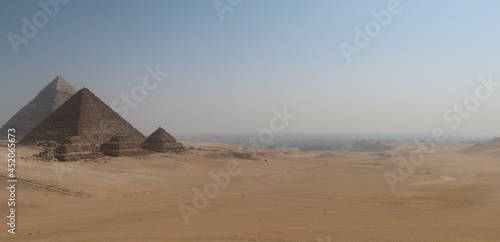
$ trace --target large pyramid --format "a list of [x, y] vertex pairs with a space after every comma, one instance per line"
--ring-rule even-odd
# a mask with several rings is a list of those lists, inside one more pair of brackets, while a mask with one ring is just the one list
[[99, 145], [107, 141], [114, 135], [118, 133], [123, 133], [131, 136], [133, 142], [140, 144], [145, 138], [142, 134], [91, 92], [87, 89], [83, 88], [76, 93], [61, 106], [22, 139], [20, 144], [35, 144], [38, 142], [53, 141], [59, 144], [63, 144], [68, 136], [80, 136], [83, 143]]
[[74, 94], [78, 91], [63, 78], [58, 75], [54, 80], [49, 83], [45, 88], [40, 91], [36, 97], [13, 116], [0, 130], [0, 139], [6, 139], [7, 129], [16, 128], [16, 134], [18, 138], [22, 138], [39, 124]]

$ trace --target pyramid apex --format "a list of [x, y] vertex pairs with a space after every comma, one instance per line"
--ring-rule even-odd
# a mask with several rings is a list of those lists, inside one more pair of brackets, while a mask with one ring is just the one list
[[77, 92], [29, 133], [20, 141], [23, 144], [29, 144], [38, 142], [51, 140], [61, 144], [65, 142], [66, 137], [71, 136], [81, 136], [83, 141], [95, 145], [99, 145], [108, 140], [115, 134], [122, 133], [130, 135], [135, 143], [142, 143], [146, 137], [137, 130], [101, 100], [87, 88], [82, 88]]
[[78, 91], [62, 77], [58, 75], [52, 80], [26, 105], [13, 116], [9, 120], [7, 123], [0, 128], [0, 138], [6, 138], [7, 128], [13, 127], [17, 127], [17, 137], [23, 137], [31, 131], [54, 111], [59, 107], [73, 95]]
[[83, 96], [87, 96], [90, 95], [94, 96], [96, 95], [92, 93], [89, 89], [84, 87], [84, 88], [81, 89], [77, 91], [75, 95]]
[[167, 136], [171, 136], [166, 130], [161, 127], [160, 126], [157, 130], [152, 133], [152, 135], [165, 136], [165, 135]]
[[65, 80], [62, 76], [58, 75], [40, 92], [53, 91], [60, 91], [65, 92], [71, 94], [73, 94], [77, 92], [77, 89], [73, 87], [70, 83]]
[[160, 127], [148, 137], [146, 139], [142, 144], [142, 148], [155, 152], [168, 152], [181, 153], [186, 150], [184, 146], [180, 143], [178, 143], [176, 139], [167, 132], [161, 127]]
[[68, 82], [61, 76], [59, 75], [55, 77], [51, 82], [52, 83], [57, 84], [65, 82]]

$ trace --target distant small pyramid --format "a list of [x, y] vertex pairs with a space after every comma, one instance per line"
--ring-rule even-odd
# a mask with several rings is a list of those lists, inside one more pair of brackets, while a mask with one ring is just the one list
[[21, 140], [20, 144], [35, 144], [38, 142], [53, 141], [59, 144], [63, 144], [68, 136], [80, 136], [84, 143], [99, 145], [107, 141], [114, 135], [118, 133], [124, 133], [130, 135], [133, 141], [139, 144], [144, 141], [145, 137], [137, 130], [85, 87], [76, 93]]
[[74, 94], [78, 91], [62, 77], [58, 76], [53, 80], [44, 88], [40, 91], [36, 97], [13, 116], [0, 130], [0, 139], [6, 139], [7, 129], [16, 128], [16, 132], [17, 138], [21, 138], [31, 131], [54, 111], [59, 107]]
[[142, 144], [142, 148], [154, 152], [159, 152], [163, 153], [166, 152], [183, 153], [186, 149], [182, 144], [177, 142], [177, 140], [162, 128], [160, 127], [147, 138]]
[[173, 143], [177, 143], [177, 140], [172, 136], [165, 130], [162, 128], [160, 127], [148, 137], [145, 142], [154, 142]]

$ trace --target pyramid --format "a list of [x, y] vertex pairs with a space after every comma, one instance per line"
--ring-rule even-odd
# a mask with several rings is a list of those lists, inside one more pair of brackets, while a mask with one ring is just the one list
[[60, 161], [73, 161], [95, 159], [104, 157], [104, 154], [100, 152], [97, 152], [97, 147], [91, 144], [86, 144], [82, 143], [81, 137], [77, 136], [70, 136], [66, 138], [65, 144], [57, 146], [54, 151], [55, 153], [53, 157]]
[[40, 142], [53, 141], [59, 144], [64, 144], [67, 137], [72, 136], [81, 136], [82, 143], [91, 144], [98, 146], [107, 141], [114, 135], [118, 133], [124, 133], [130, 135], [133, 142], [140, 144], [145, 138], [142, 134], [91, 92], [84, 87], [75, 94], [43, 121], [33, 130], [24, 137], [19, 144], [24, 145], [32, 145]]
[[63, 78], [58, 76], [53, 80], [44, 88], [39, 92], [37, 96], [19, 111], [4, 125], [0, 128], [0, 139], [6, 139], [7, 129], [16, 128], [16, 134], [20, 139], [32, 130], [74, 94], [78, 91]]
[[144, 155], [149, 154], [147, 150], [142, 149], [140, 144], [133, 141], [132, 137], [127, 134], [119, 133], [111, 137], [112, 138], [100, 146], [100, 152], [108, 156], [118, 157], [125, 156], [133, 156]]
[[177, 140], [162, 128], [160, 127], [147, 138], [142, 144], [142, 148], [154, 152], [159, 152], [164, 153], [166, 152], [183, 153], [186, 149], [182, 144], [177, 142]]

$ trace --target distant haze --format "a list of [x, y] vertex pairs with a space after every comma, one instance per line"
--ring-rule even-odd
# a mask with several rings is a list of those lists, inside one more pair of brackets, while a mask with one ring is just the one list
[[[492, 75], [492, 81], [500, 83], [500, 35], [498, 31], [500, 1], [401, 1], [402, 12], [391, 17], [390, 23], [348, 62], [339, 46], [343, 42], [354, 45], [355, 27], [363, 28], [374, 19], [370, 12], [386, 9], [389, 1], [370, 1], [244, 0], [230, 12], [226, 12], [222, 22], [210, 1], [189, 0], [149, 1], [90, 0], [86, 1], [71, 1], [59, 9], [28, 43], [19, 45], [19, 53], [15, 53], [7, 36], [11, 33], [22, 34], [23, 16], [32, 20], [34, 14], [43, 9], [34, 1], [0, 1], [0, 127], [59, 74], [78, 89], [87, 87], [109, 105], [143, 84], [143, 79], [149, 74], [148, 67], [170, 73], [156, 88], [147, 92], [147, 97], [128, 113], [126, 119], [146, 136], [161, 126], [173, 134], [222, 134], [256, 133], [267, 127], [274, 116], [273, 109], [283, 110], [286, 106], [288, 112], [297, 116], [282, 133], [354, 133], [427, 134], [440, 127], [450, 134], [494, 136], [500, 134], [500, 87], [478, 103], [477, 107], [458, 123], [458, 113], [448, 113], [448, 123], [442, 118], [449, 109], [475, 95], [480, 84], [478, 77]], [[148, 83], [156, 83], [152, 77]]]

